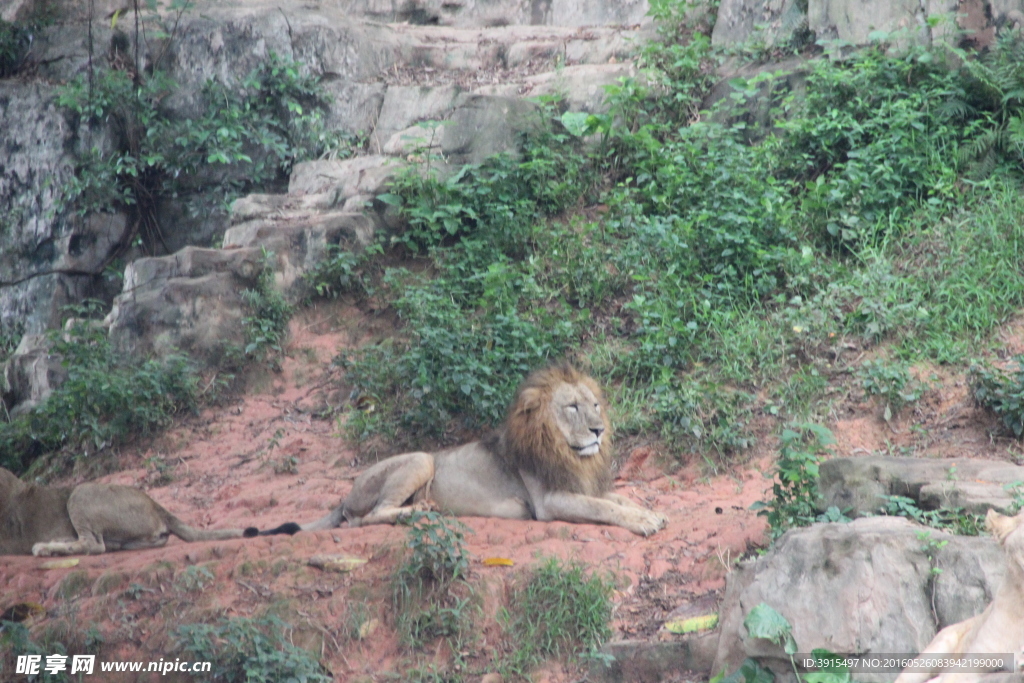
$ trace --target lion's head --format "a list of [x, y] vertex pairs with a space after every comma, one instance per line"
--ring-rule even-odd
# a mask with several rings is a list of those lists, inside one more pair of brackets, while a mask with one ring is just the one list
[[1016, 548], [1024, 560], [1024, 512], [1020, 512], [1015, 516], [1003, 516], [990, 508], [986, 517], [986, 526], [1000, 544], [1007, 548]]
[[508, 467], [530, 471], [551, 489], [598, 496], [610, 489], [612, 452], [610, 424], [602, 392], [595, 381], [567, 364], [559, 364], [534, 371], [521, 384], [511, 405], [507, 419], [498, 432], [495, 444]]

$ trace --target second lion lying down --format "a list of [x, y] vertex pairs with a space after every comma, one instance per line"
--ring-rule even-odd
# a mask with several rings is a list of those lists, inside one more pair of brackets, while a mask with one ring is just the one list
[[344, 519], [352, 526], [394, 522], [428, 501], [449, 514], [617, 525], [645, 537], [664, 527], [666, 518], [611, 491], [611, 432], [601, 391], [594, 380], [565, 364], [533, 371], [520, 386], [503, 425], [485, 439], [436, 453], [414, 452], [393, 456], [369, 468], [356, 479], [352, 490], [340, 505], [318, 521], [301, 525], [290, 523], [261, 533], [267, 534], [336, 528]]

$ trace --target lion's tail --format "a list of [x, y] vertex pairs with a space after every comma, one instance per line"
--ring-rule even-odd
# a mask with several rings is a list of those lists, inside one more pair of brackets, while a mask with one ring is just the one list
[[254, 527], [248, 527], [244, 529], [226, 529], [204, 530], [195, 528], [185, 523], [172, 514], [161, 508], [164, 518], [164, 522], [172, 533], [186, 542], [191, 542], [211, 540], [224, 540], [244, 537], [248, 538], [258, 536], [259, 530]]
[[313, 522], [301, 525], [294, 522], [289, 522], [274, 528], [265, 530], [258, 532], [261, 536], [281, 534], [294, 534], [300, 531], [315, 531], [332, 529], [338, 527], [345, 518], [343, 506], [338, 506], [330, 511], [327, 515]]

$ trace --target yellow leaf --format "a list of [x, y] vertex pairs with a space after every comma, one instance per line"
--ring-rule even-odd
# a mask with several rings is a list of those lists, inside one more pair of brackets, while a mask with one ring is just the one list
[[702, 631], [712, 629], [718, 625], [719, 618], [717, 614], [711, 614], [687, 619], [669, 621], [664, 624], [664, 628], [670, 632], [678, 634], [684, 634]]
[[362, 565], [367, 563], [367, 559], [356, 557], [339, 555], [325, 556], [313, 556], [308, 560], [308, 564], [326, 571], [342, 572], [350, 572]]
[[111, 30], [115, 29], [120, 16], [124, 10], [119, 8], [113, 15], [111, 19]]
[[507, 558], [497, 557], [491, 557], [483, 560], [483, 564], [486, 566], [514, 566], [513, 560]]
[[39, 566], [43, 569], [57, 569], [68, 568], [76, 566], [80, 563], [78, 558], [65, 558], [65, 559], [46, 561]]
[[380, 624], [379, 620], [375, 618], [372, 618], [359, 625], [357, 632], [357, 636], [359, 640], [363, 640], [372, 635], [376, 631]]

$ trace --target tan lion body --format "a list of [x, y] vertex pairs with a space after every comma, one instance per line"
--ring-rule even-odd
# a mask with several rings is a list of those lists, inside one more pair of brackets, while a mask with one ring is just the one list
[[89, 483], [71, 487], [44, 487], [23, 482], [6, 469], [0, 467], [0, 555], [31, 554], [39, 556], [85, 554], [97, 554], [112, 550], [151, 548], [165, 545], [171, 533], [186, 541], [219, 540], [256, 535], [256, 529], [199, 530], [187, 525], [154, 501], [143, 491], [129, 486]]
[[436, 453], [416, 452], [393, 456], [369, 468], [356, 479], [351, 492], [340, 505], [320, 520], [300, 527], [303, 531], [334, 528], [347, 519], [352, 526], [393, 522], [428, 502], [455, 516], [477, 516], [616, 525], [645, 536], [663, 528], [666, 518], [612, 492], [610, 430], [600, 389], [594, 380], [563, 364], [534, 372], [520, 386], [505, 423], [488, 438]]
[[[989, 528], [1003, 547], [1007, 558], [1007, 570], [1002, 583], [993, 600], [982, 614], [942, 629], [921, 654], [947, 655], [1013, 653], [1020, 657], [1024, 649], [1024, 511], [1013, 517], [1008, 517], [990, 510], [986, 519]], [[940, 683], [972, 683], [987, 675], [983, 673], [945, 673], [939, 676], [937, 670], [925, 673], [903, 672], [894, 683], [923, 683], [930, 680]]]

